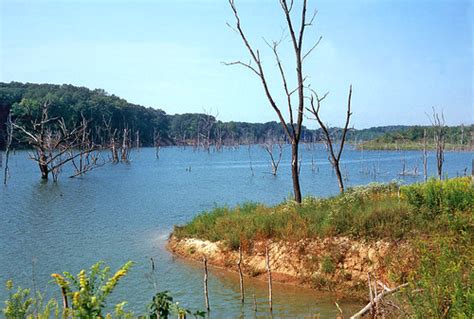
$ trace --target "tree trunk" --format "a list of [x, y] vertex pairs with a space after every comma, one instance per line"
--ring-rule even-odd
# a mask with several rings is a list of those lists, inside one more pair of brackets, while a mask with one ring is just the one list
[[41, 173], [41, 178], [45, 180], [49, 179], [48, 178], [49, 172], [48, 166], [46, 163], [47, 159], [45, 155], [41, 153], [39, 162], [38, 162]]
[[295, 201], [298, 203], [302, 203], [302, 198], [301, 194], [299, 178], [298, 159], [298, 150], [299, 152], [298, 145], [299, 147], [298, 142], [294, 141], [292, 143], [292, 160], [291, 164], [292, 170], [292, 176], [294, 192]]
[[333, 164], [335, 170], [338, 181], [339, 188], [341, 193], [345, 192], [344, 191], [344, 187], [343, 180], [339, 165], [339, 162], [335, 162], [334, 165]]

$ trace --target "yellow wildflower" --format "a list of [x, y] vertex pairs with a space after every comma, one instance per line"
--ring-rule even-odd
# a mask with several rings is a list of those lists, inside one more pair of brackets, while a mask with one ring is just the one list
[[87, 277], [85, 271], [86, 270], [81, 270], [78, 276], [79, 277], [79, 281], [80, 287], [85, 289], [87, 286]]
[[69, 283], [66, 281], [64, 277], [59, 274], [58, 274], [55, 273], [50, 276], [55, 279], [56, 283], [61, 287], [64, 288], [68, 287]]
[[78, 292], [74, 292], [73, 297], [73, 304], [75, 305], [79, 305], [79, 303], [80, 293]]

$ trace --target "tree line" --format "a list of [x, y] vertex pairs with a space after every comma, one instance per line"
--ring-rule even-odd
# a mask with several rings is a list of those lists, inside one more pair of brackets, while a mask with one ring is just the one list
[[[40, 119], [42, 106], [47, 102], [50, 117], [62, 118], [67, 126], [72, 127], [79, 126], [84, 117], [87, 121], [92, 141], [97, 144], [104, 144], [104, 128], [108, 125], [110, 130], [121, 132], [126, 128], [134, 135], [134, 141], [138, 133], [140, 146], [154, 146], [158, 143], [163, 146], [170, 145], [216, 146], [265, 143], [276, 139], [286, 139], [284, 130], [280, 123], [274, 121], [265, 123], [253, 123], [232, 121], [226, 122], [219, 120], [218, 114], [207, 111], [200, 113], [190, 113], [170, 115], [163, 110], [134, 104], [101, 89], [91, 90], [87, 88], [70, 85], [40, 84], [13, 82], [7, 83], [0, 83], [0, 149], [5, 149], [6, 133], [6, 121], [10, 111], [12, 118], [18, 125], [27, 126], [32, 119]], [[348, 133], [347, 139], [353, 141], [370, 140], [380, 136], [384, 133], [410, 129], [408, 126], [386, 126], [359, 130], [351, 129]], [[303, 126], [301, 136], [303, 142], [321, 142], [324, 133], [321, 129], [311, 130]], [[331, 135], [338, 139], [342, 134], [342, 128], [330, 128]], [[14, 147], [27, 146], [20, 140], [13, 140]]]

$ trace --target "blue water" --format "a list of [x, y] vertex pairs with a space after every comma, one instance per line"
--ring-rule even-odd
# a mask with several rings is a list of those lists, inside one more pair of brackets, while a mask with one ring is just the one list
[[[57, 296], [57, 287], [50, 283], [50, 273], [68, 271], [75, 273], [101, 259], [116, 269], [128, 260], [136, 262], [130, 274], [124, 278], [112, 296], [111, 303], [128, 300], [128, 308], [141, 314], [154, 292], [148, 278], [150, 257], [155, 258], [159, 290], [170, 290], [176, 300], [193, 309], [204, 309], [201, 265], [175, 258], [165, 249], [166, 240], [174, 224], [183, 224], [200, 212], [222, 204], [232, 206], [247, 201], [254, 201], [275, 204], [291, 195], [290, 149], [286, 146], [277, 176], [272, 175], [268, 156], [260, 146], [243, 147], [210, 153], [175, 147], [161, 148], [159, 160], [155, 158], [154, 149], [143, 149], [133, 152], [130, 164], [106, 165], [79, 178], [68, 179], [68, 167], [62, 174], [59, 183], [41, 182], [36, 164], [30, 160], [26, 151], [17, 152], [10, 159], [11, 176], [7, 186], [0, 185], [0, 283], [10, 279], [26, 287], [36, 286], [51, 296]], [[343, 154], [342, 169], [348, 186], [396, 180], [408, 184], [422, 179], [423, 175], [400, 177], [404, 160], [407, 171], [417, 167], [422, 174], [422, 159], [420, 151], [360, 151], [347, 149]], [[276, 285], [273, 317], [300, 317], [318, 313], [323, 317], [334, 317], [337, 311], [334, 305], [334, 296], [298, 288]], [[240, 305], [238, 279], [232, 274], [219, 270], [211, 270], [210, 282], [211, 318], [255, 317], [251, 297], [245, 306]], [[302, 147], [301, 185], [304, 195], [327, 196], [338, 192], [337, 182], [322, 146], [313, 149]], [[445, 162], [445, 173], [450, 177], [470, 173], [473, 154], [466, 152], [447, 152]], [[255, 293], [259, 307], [258, 317], [266, 317], [266, 286], [264, 282], [246, 279], [247, 297]], [[429, 153], [429, 174], [435, 174], [435, 154]], [[341, 302], [342, 308], [353, 309], [358, 305]], [[6, 298], [6, 291], [0, 288], [0, 301]], [[312, 171], [312, 157], [317, 167]]]

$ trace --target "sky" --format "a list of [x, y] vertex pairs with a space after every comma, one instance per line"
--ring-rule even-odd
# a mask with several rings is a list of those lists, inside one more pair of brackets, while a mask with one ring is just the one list
[[[249, 61], [249, 56], [239, 36], [225, 24], [235, 22], [227, 0], [55, 0], [0, 0], [0, 81], [69, 84], [91, 88], [100, 88], [134, 103], [162, 109], [169, 114], [206, 111], [224, 121], [266, 122], [277, 119], [266, 98], [258, 78], [248, 69], [238, 66], [226, 66], [222, 62]], [[349, 85], [353, 84], [352, 107], [352, 125], [357, 128], [399, 124], [430, 124], [428, 116], [433, 107], [444, 114], [449, 125], [474, 123], [473, 90], [473, 10], [470, 0], [324, 0], [316, 1], [308, 0], [310, 11], [318, 11], [312, 26], [305, 31], [304, 46], [308, 50], [321, 35], [323, 40], [306, 60], [303, 69], [308, 85], [320, 94], [330, 93], [321, 107], [322, 119], [330, 125], [343, 126]], [[265, 42], [282, 39], [280, 53], [291, 87], [295, 87], [294, 57], [283, 14], [278, 0], [235, 0], [243, 27], [253, 47], [259, 49], [272, 93], [282, 109], [286, 109], [282, 86], [273, 55]], [[317, 126], [308, 113], [304, 124], [310, 127]], [[296, 24], [300, 3], [296, 0], [294, 10]]]

